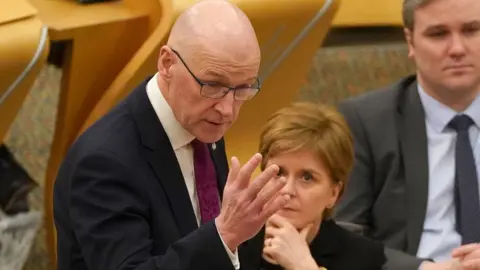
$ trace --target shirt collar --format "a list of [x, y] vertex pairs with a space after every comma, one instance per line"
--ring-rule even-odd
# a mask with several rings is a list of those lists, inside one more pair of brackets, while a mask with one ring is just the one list
[[[419, 94], [425, 113], [426, 120], [436, 131], [440, 133], [444, 131], [450, 121], [459, 113], [442, 103], [432, 97], [425, 92], [422, 86], [418, 83], [418, 90]], [[469, 106], [466, 110], [460, 113], [469, 116], [474, 122], [478, 128], [480, 125], [480, 99], [478, 95], [477, 95], [473, 102]]]
[[182, 125], [178, 121], [175, 116], [170, 106], [163, 95], [158, 85], [157, 80], [157, 76], [161, 76], [157, 73], [148, 82], [146, 87], [147, 95], [168, 137], [171, 143], [174, 150], [175, 151], [185, 146], [191, 142], [194, 138], [194, 136], [184, 129]]

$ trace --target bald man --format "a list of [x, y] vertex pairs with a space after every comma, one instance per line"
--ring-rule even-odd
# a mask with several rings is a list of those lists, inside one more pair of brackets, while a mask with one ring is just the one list
[[58, 270], [134, 270], [239, 269], [242, 256], [240, 245], [257, 233], [269, 217], [288, 201], [289, 197], [278, 192], [286, 182], [282, 179], [275, 180], [278, 166], [271, 166], [255, 179], [249, 179], [262, 158], [257, 153], [242, 167], [234, 157], [229, 171], [222, 137], [237, 117], [241, 106], [259, 92], [260, 84], [257, 77], [260, 61], [260, 50], [253, 28], [245, 14], [231, 3], [218, 1], [201, 1], [183, 13], [175, 23], [167, 43], [159, 52], [158, 73], [144, 81], [121, 103], [84, 133], [71, 148], [59, 171], [54, 190], [54, 212], [58, 244]]

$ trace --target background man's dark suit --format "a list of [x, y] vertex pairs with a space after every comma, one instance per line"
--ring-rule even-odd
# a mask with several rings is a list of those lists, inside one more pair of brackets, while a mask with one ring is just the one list
[[425, 217], [428, 195], [428, 167], [427, 144], [424, 111], [418, 94], [416, 77], [411, 76], [392, 86], [348, 100], [339, 105], [339, 109], [344, 115], [354, 135], [355, 156], [356, 160], [349, 184], [337, 208], [336, 219], [361, 225], [366, 236], [383, 241], [391, 249], [387, 249], [388, 269], [417, 269], [422, 260], [414, 257], [418, 248]]
[[[192, 206], [184, 180], [174, 152], [167, 136], [147, 96], [145, 82], [132, 92], [128, 98], [81, 136], [69, 152], [59, 172], [54, 191], [55, 219], [58, 236], [58, 270], [69, 270], [184, 269], [234, 269], [215, 227], [212, 221], [198, 229]], [[223, 140], [219, 141], [211, 152], [216, 168], [220, 193], [222, 195], [228, 171]]]

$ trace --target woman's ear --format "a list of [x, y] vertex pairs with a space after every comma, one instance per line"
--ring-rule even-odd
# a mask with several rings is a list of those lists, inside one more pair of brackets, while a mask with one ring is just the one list
[[339, 197], [341, 192], [343, 189], [343, 183], [341, 182], [336, 182], [338, 183], [334, 183], [334, 184], [332, 187], [332, 193], [331, 200], [328, 206], [330, 206], [327, 208], [333, 208], [335, 205]]

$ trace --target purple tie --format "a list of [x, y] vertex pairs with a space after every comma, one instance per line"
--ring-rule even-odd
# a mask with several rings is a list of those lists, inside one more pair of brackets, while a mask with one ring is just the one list
[[210, 153], [206, 144], [196, 139], [194, 139], [191, 144], [194, 152], [194, 165], [196, 189], [200, 208], [201, 218], [201, 223], [203, 224], [217, 217], [220, 211], [219, 193], [217, 188], [216, 173], [214, 165], [211, 158]]

